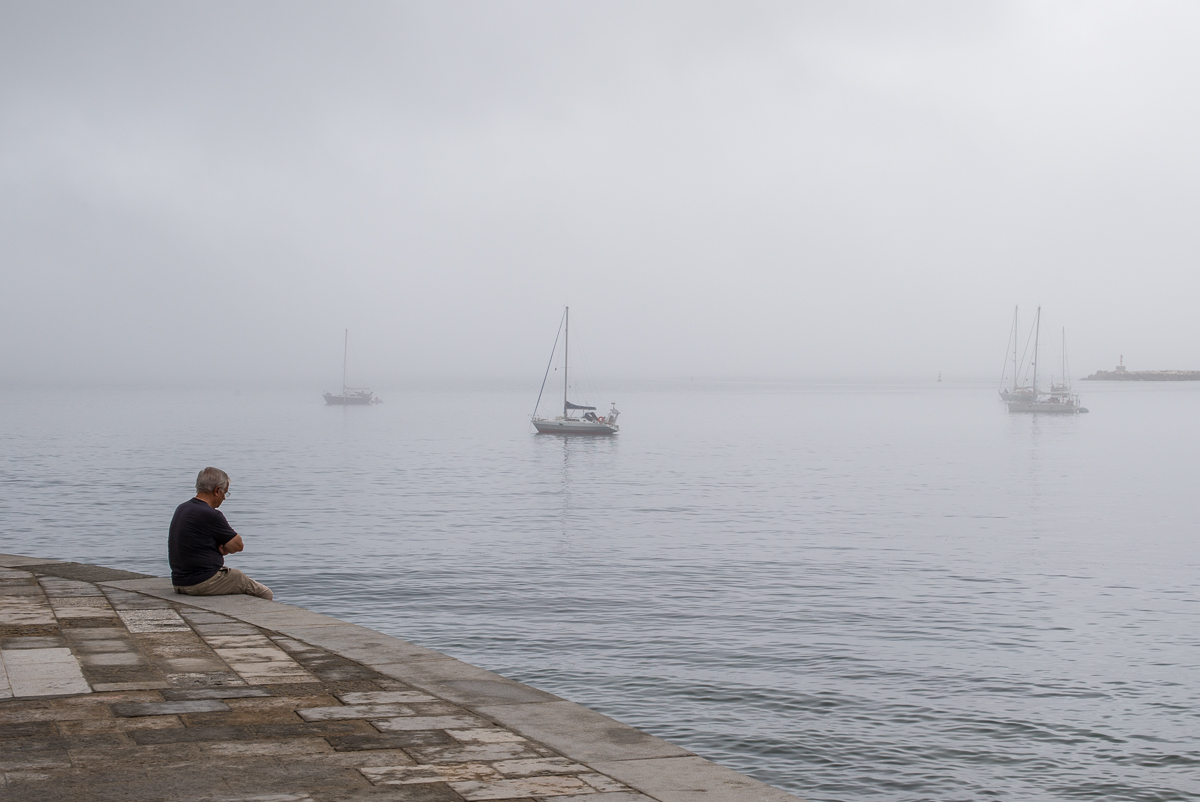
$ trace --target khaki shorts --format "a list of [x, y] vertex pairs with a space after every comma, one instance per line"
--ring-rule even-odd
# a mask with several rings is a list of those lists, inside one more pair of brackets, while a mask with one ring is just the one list
[[222, 567], [214, 576], [198, 584], [189, 586], [175, 586], [175, 592], [183, 595], [202, 596], [244, 594], [255, 596], [269, 600], [273, 599], [273, 592], [264, 585], [252, 579], [237, 569]]

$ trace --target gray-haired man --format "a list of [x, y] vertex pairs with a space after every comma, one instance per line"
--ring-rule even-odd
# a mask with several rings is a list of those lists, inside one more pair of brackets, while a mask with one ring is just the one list
[[177, 507], [170, 525], [168, 547], [173, 586], [177, 593], [198, 596], [236, 594], [248, 594], [271, 600], [273, 595], [270, 589], [239, 571], [224, 566], [224, 556], [241, 552], [244, 546], [241, 536], [232, 529], [218, 508], [229, 495], [229, 475], [217, 468], [205, 467], [196, 479], [196, 496]]

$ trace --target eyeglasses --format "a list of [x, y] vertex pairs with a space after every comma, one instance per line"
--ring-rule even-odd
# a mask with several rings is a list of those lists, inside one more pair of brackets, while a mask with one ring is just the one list
[[225, 488], [220, 488], [224, 497], [228, 498], [230, 494], [229, 488], [227, 487], [223, 487]]

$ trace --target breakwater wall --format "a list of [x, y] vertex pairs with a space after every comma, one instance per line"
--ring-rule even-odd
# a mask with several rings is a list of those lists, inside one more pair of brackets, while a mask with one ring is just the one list
[[1097, 381], [1200, 381], [1200, 371], [1182, 370], [1123, 371], [1106, 371], [1100, 370], [1091, 375], [1087, 376], [1082, 380]]
[[21, 748], [0, 748], [0, 797], [9, 802], [67, 799], [89, 802], [263, 802], [372, 802], [377, 799], [416, 802], [699, 802], [796, 802], [796, 797], [570, 701], [397, 638], [287, 604], [246, 596], [191, 597], [175, 594], [169, 580], [94, 565], [0, 554], [0, 738]]

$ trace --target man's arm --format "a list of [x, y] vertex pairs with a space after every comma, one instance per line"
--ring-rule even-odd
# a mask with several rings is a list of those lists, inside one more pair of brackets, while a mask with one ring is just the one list
[[228, 555], [240, 552], [244, 550], [244, 544], [240, 535], [236, 535], [225, 543], [219, 546], [219, 550], [222, 555]]

